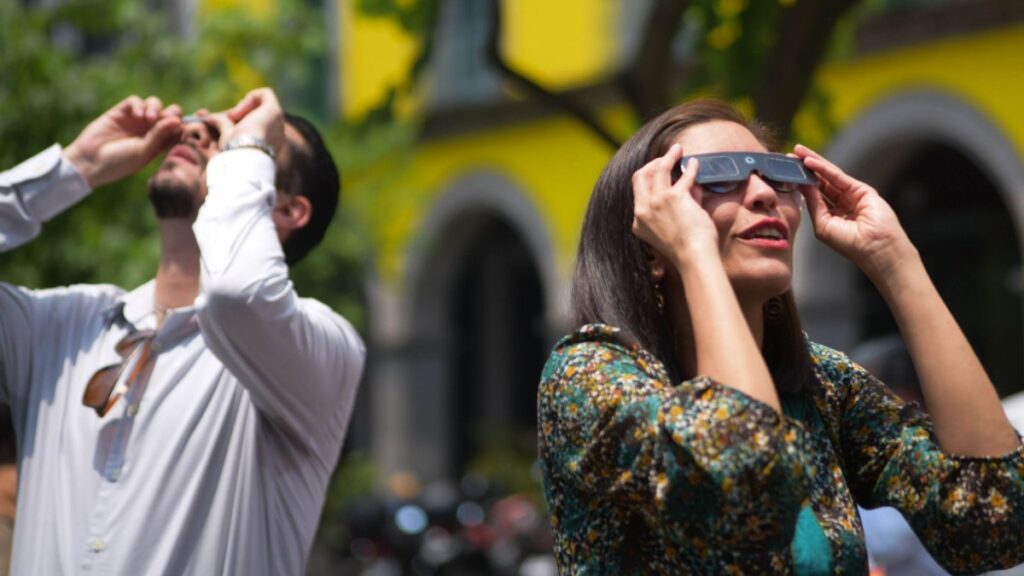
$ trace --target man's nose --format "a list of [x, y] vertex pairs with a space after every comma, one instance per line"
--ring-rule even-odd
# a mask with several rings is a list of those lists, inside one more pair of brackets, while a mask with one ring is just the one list
[[209, 130], [205, 123], [200, 121], [193, 121], [184, 125], [181, 139], [184, 142], [191, 142], [198, 146], [205, 146], [209, 141]]

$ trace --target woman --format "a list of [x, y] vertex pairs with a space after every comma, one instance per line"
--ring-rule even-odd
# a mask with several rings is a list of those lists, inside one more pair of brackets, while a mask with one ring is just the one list
[[[558, 343], [544, 370], [539, 395], [540, 453], [562, 574], [636, 574], [867, 573], [867, 560], [856, 505], [900, 508], [937, 558], [953, 572], [970, 573], [1024, 561], [1024, 452], [981, 365], [931, 283], [916, 252], [889, 207], [874, 189], [852, 178], [808, 148], [797, 145], [794, 154], [821, 184], [795, 187], [757, 172], [726, 185], [696, 185], [700, 162], [690, 157], [680, 178], [672, 174], [684, 156], [726, 152], [765, 153], [771, 145], [765, 132], [722, 103], [696, 102], [676, 107], [647, 124], [617, 152], [597, 182], [585, 216], [573, 285], [573, 320], [583, 327]], [[896, 317], [919, 374], [931, 417], [906, 404], [842, 353], [804, 339], [791, 291], [792, 250], [804, 197], [816, 237], [858, 265], [882, 293]]]

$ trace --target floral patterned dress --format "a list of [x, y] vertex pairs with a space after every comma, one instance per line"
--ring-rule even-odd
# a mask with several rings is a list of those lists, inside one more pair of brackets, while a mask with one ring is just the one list
[[998, 458], [957, 457], [939, 450], [929, 418], [914, 405], [906, 405], [887, 388], [841, 353], [809, 341], [808, 348], [820, 386], [799, 398], [783, 398], [786, 416], [737, 390], [701, 376], [673, 386], [662, 364], [649, 352], [624, 343], [617, 329], [603, 325], [588, 325], [560, 341], [546, 364], [539, 390], [539, 450], [554, 533], [557, 562], [561, 574], [866, 574], [867, 558], [856, 503], [868, 508], [886, 505], [900, 509], [936, 559], [953, 573], [967, 574], [1024, 562], [1024, 448]]

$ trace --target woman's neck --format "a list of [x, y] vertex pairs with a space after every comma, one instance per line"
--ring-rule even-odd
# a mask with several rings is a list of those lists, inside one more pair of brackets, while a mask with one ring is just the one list
[[[672, 315], [673, 337], [676, 347], [676, 360], [685, 373], [693, 374], [696, 368], [696, 350], [688, 311], [683, 305], [681, 310], [674, 310], [671, 305], [666, 312]], [[764, 302], [759, 299], [745, 299], [739, 298], [739, 305], [759, 349], [763, 349], [764, 331]]]

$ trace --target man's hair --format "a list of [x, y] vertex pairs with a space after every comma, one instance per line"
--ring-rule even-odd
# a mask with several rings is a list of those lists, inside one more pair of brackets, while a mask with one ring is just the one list
[[[633, 233], [634, 207], [632, 177], [635, 172], [655, 158], [663, 156], [684, 130], [699, 124], [715, 121], [728, 121], [747, 128], [768, 149], [775, 149], [775, 137], [764, 125], [746, 119], [729, 105], [715, 101], [694, 101], [674, 107], [647, 123], [615, 153], [596, 183], [585, 214], [571, 286], [571, 314], [574, 325], [602, 323], [619, 327], [627, 339], [654, 353], [663, 362], [673, 380], [692, 378], [694, 367], [679, 366], [675, 360], [678, 342], [668, 315], [658, 312], [656, 289], [651, 279], [648, 257], [651, 249]], [[801, 391], [814, 382], [792, 291], [787, 291], [782, 297], [782, 316], [778, 322], [765, 322], [763, 354], [779, 393], [793, 393]]]
[[307, 120], [295, 114], [285, 113], [286, 124], [291, 125], [302, 136], [303, 144], [287, 140], [288, 150], [286, 157], [287, 166], [279, 167], [276, 179], [276, 188], [281, 191], [306, 197], [311, 203], [311, 216], [307, 225], [293, 231], [283, 244], [286, 261], [289, 266], [298, 262], [321, 242], [336, 211], [340, 193], [340, 176], [333, 159], [317, 129]]

